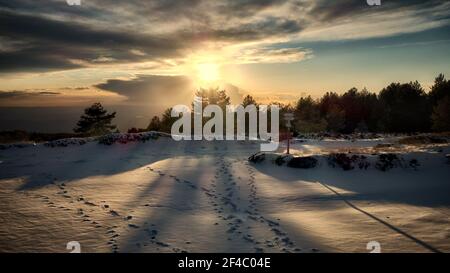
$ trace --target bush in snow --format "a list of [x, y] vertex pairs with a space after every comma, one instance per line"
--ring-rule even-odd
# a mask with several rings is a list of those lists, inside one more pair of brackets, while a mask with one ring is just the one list
[[263, 161], [267, 160], [279, 166], [281, 166], [286, 163], [288, 167], [297, 168], [304, 168], [302, 169], [313, 168], [317, 166], [318, 161], [316, 158], [308, 156], [306, 157], [295, 157], [291, 155], [281, 154], [275, 154], [258, 152], [248, 158], [248, 161], [254, 163], [259, 163]]
[[336, 153], [328, 155], [328, 164], [334, 168], [337, 166], [341, 167], [344, 170], [351, 170], [355, 168], [355, 166], [357, 166], [361, 169], [367, 169], [370, 165], [371, 164], [367, 161], [367, 157], [363, 155], [352, 155], [350, 156], [346, 154], [342, 153]]
[[162, 133], [154, 132], [144, 132], [142, 133], [114, 133], [105, 135], [98, 138], [98, 142], [99, 144], [110, 145], [117, 143], [125, 144], [131, 142], [145, 142], [149, 140], [156, 139], [160, 136], [164, 135]]
[[313, 157], [308, 156], [306, 157], [294, 157], [289, 160], [287, 164], [288, 167], [294, 168], [298, 168], [307, 169], [316, 167], [318, 160]]
[[11, 145], [0, 144], [0, 150], [5, 150], [9, 148], [10, 148]]
[[395, 167], [403, 167], [402, 160], [395, 154], [389, 153], [387, 154], [381, 154], [378, 156], [378, 160], [376, 163], [375, 167], [380, 170], [382, 171], [386, 171]]
[[70, 145], [82, 145], [87, 144], [85, 143], [95, 140], [92, 138], [65, 138], [67, 139], [62, 139], [51, 141], [44, 143], [44, 146], [49, 147], [66, 147]]
[[253, 163], [257, 163], [261, 162], [265, 160], [265, 155], [266, 154], [258, 152], [260, 153], [257, 153], [253, 155], [252, 155], [248, 158], [248, 162], [249, 161]]
[[420, 164], [417, 159], [411, 159], [409, 162], [409, 166], [415, 170], [417, 170], [417, 169], [420, 165]]
[[11, 148], [25, 148], [37, 145], [34, 143], [18, 143], [16, 144], [0, 144], [0, 150], [5, 150]]
[[289, 156], [285, 155], [281, 155], [277, 157], [274, 162], [279, 166], [283, 165], [285, 163], [291, 159]]

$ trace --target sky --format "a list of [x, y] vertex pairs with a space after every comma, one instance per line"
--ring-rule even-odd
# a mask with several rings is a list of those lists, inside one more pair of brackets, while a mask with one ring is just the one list
[[[117, 109], [126, 107], [145, 110], [126, 117], [128, 127], [136, 119], [147, 120], [147, 116], [179, 103], [188, 104], [197, 88], [217, 87], [225, 89], [231, 97], [233, 103], [239, 103], [243, 96], [250, 94], [262, 102], [277, 101], [292, 102], [305, 95], [319, 97], [327, 91], [342, 93], [353, 87], [378, 92], [391, 82], [406, 82], [418, 80], [427, 91], [439, 73], [450, 75], [450, 1], [382, 0], [380, 6], [369, 6], [365, 0], [316, 1], [310, 0], [238, 0], [220, 1], [198, 0], [181, 1], [169, 0], [141, 1], [81, 0], [81, 5], [70, 6], [63, 0], [0, 0], [0, 108], [13, 107], [42, 108], [84, 108], [96, 100]], [[17, 122], [10, 115], [8, 124], [0, 128], [7, 129]], [[27, 120], [27, 113], [21, 113], [22, 120]]]

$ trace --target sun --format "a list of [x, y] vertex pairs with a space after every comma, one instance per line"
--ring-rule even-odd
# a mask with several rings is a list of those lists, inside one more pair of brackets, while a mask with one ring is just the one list
[[217, 64], [213, 63], [200, 63], [202, 64], [197, 64], [197, 75], [200, 81], [205, 82], [213, 82], [219, 80], [220, 77], [219, 72], [219, 67]]

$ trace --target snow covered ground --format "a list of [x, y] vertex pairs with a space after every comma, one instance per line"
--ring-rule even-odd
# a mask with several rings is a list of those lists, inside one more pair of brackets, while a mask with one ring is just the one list
[[[369, 241], [379, 242], [382, 252], [450, 252], [450, 166], [444, 156], [450, 152], [449, 144], [412, 146], [379, 144], [396, 142], [393, 139], [355, 140], [309, 140], [292, 144], [292, 152], [298, 155], [314, 155], [318, 160], [317, 167], [310, 169], [296, 169], [274, 164], [269, 160], [259, 163], [249, 163], [246, 158], [259, 151], [259, 144], [254, 142], [206, 141], [192, 141], [176, 142], [166, 136], [141, 142], [118, 143], [103, 145], [91, 140], [82, 143], [72, 140], [70, 145], [31, 145], [23, 148], [15, 147], [0, 150], [0, 252], [68, 252], [65, 245], [70, 241], [79, 241], [82, 252], [353, 252], [369, 252], [366, 247]], [[329, 166], [326, 156], [329, 152], [348, 152], [366, 154], [372, 165], [366, 171], [358, 168], [347, 171]], [[416, 167], [394, 168], [384, 172], [373, 167], [378, 154], [387, 151], [399, 153], [406, 163], [415, 158], [420, 165]]]

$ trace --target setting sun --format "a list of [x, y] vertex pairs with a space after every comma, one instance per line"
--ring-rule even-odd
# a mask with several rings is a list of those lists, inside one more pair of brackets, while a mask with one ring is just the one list
[[197, 65], [197, 71], [199, 80], [203, 82], [210, 82], [217, 81], [219, 78], [219, 67], [217, 64], [211, 63], [203, 63]]

